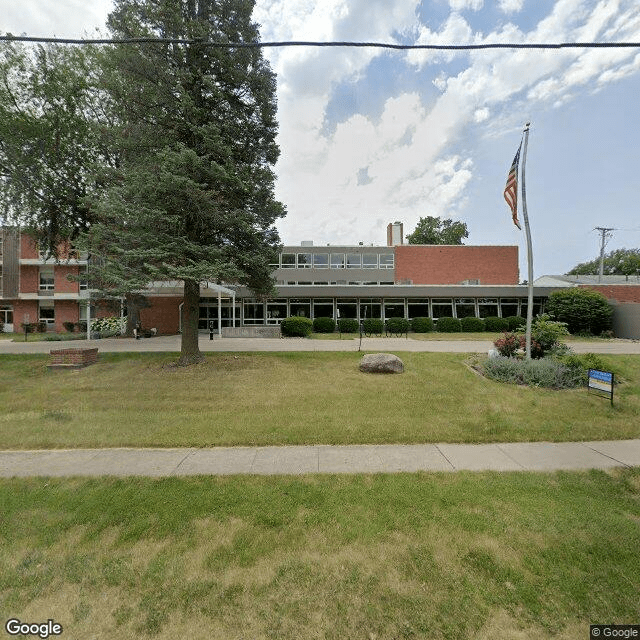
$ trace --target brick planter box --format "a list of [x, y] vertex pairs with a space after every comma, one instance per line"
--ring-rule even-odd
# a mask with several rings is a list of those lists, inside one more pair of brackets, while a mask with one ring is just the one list
[[66, 348], [68, 349], [50, 350], [51, 360], [50, 369], [67, 369], [74, 368], [79, 369], [96, 363], [98, 359], [98, 348]]

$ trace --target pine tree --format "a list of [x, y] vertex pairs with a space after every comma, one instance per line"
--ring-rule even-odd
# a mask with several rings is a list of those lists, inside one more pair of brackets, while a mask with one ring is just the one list
[[113, 46], [104, 67], [103, 82], [116, 107], [120, 125], [116, 140], [121, 165], [110, 175], [106, 197], [99, 204], [100, 221], [92, 226], [89, 241], [92, 252], [101, 255], [100, 279], [117, 291], [140, 290], [152, 281], [179, 280], [184, 282], [184, 297], [180, 364], [190, 364], [202, 360], [198, 345], [199, 284], [204, 281], [244, 284], [261, 295], [274, 291], [270, 265], [274, 261], [280, 242], [273, 223], [284, 214], [284, 206], [275, 199], [273, 166], [278, 159], [275, 78], [259, 48], [214, 48], [206, 42], [259, 42], [257, 26], [250, 21], [254, 0], [118, 0], [107, 24], [115, 38], [155, 37], [192, 40], [196, 42], [176, 44], [158, 43]]

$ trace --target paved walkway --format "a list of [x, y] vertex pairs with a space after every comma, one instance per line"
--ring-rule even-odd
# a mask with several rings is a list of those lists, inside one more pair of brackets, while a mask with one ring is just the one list
[[[175, 335], [136, 340], [132, 338], [111, 338], [99, 340], [65, 341], [14, 342], [9, 340], [0, 340], [0, 355], [4, 353], [48, 353], [53, 349], [88, 347], [93, 348], [97, 347], [101, 352], [180, 352], [180, 336]], [[269, 352], [286, 351], [358, 351], [360, 344], [359, 338], [336, 340], [293, 338], [215, 338], [211, 341], [206, 333], [200, 335], [199, 345], [202, 352], [224, 352], [257, 351]], [[430, 352], [485, 353], [494, 346], [491, 340], [468, 341], [460, 340], [425, 340], [406, 338], [363, 337], [361, 347], [363, 351], [393, 352], [397, 351]], [[616, 339], [596, 341], [571, 342], [570, 346], [577, 353], [640, 354], [640, 341]]]
[[192, 448], [160, 449], [89, 449], [33, 451], [0, 451], [0, 477], [49, 476], [174, 476], [247, 474], [274, 475], [376, 473], [460, 471], [547, 471], [640, 466], [640, 438], [635, 440], [564, 443], [534, 443], [462, 444], [317, 446]]

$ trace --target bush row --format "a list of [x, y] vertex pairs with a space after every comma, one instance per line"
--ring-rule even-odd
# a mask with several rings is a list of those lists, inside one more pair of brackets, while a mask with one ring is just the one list
[[[435, 331], [451, 333], [458, 332], [487, 332], [513, 331], [523, 326], [527, 322], [524, 318], [517, 316], [503, 318], [495, 317], [481, 318], [469, 317], [460, 319], [443, 317], [436, 321], [428, 317], [419, 317], [408, 320], [404, 318], [390, 318], [385, 323], [380, 319], [370, 318], [363, 321], [363, 330], [365, 334], [381, 334], [386, 331], [395, 334], [405, 333], [410, 330], [416, 333], [425, 333]], [[337, 323], [331, 318], [316, 318], [312, 321], [307, 318], [296, 317], [283, 320], [281, 327], [284, 336], [295, 336], [308, 335], [312, 332], [319, 333], [333, 333], [336, 329], [342, 333], [359, 333], [359, 324], [356, 319], [348, 318], [340, 318]]]

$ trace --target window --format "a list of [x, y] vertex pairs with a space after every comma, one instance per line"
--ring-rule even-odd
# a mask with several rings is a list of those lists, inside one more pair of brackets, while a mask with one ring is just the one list
[[453, 312], [452, 299], [448, 298], [433, 298], [432, 301], [432, 306], [433, 318], [436, 319], [442, 317], [453, 317]]
[[281, 264], [282, 268], [295, 268], [296, 264], [296, 258], [295, 254], [291, 253], [283, 253], [281, 256]]
[[309, 298], [305, 298], [301, 299], [289, 299], [289, 306], [290, 310], [288, 315], [292, 317], [295, 316], [310, 318], [312, 313], [310, 312], [311, 306]]
[[243, 301], [243, 316], [245, 325], [259, 325], [264, 324], [264, 304], [254, 299], [247, 299]]
[[355, 299], [350, 299], [337, 299], [337, 308], [338, 318], [348, 318], [357, 319], [357, 303]]
[[405, 310], [404, 299], [400, 298], [397, 299], [393, 298], [389, 298], [384, 300], [384, 315], [385, 319], [392, 318], [405, 318]]
[[408, 318], [425, 317], [430, 317], [429, 308], [429, 303], [428, 299], [410, 299], [408, 303]]
[[380, 319], [382, 316], [382, 305], [380, 299], [360, 299], [360, 319], [366, 319], [373, 318]]
[[286, 299], [277, 299], [273, 300], [267, 301], [266, 306], [266, 324], [279, 324], [281, 320], [287, 317], [287, 303]]
[[498, 298], [478, 298], [478, 310], [480, 318], [493, 317], [498, 316]]
[[49, 303], [40, 303], [39, 308], [39, 322], [43, 322], [47, 325], [50, 326], [54, 325], [55, 321], [55, 311], [54, 307], [53, 302]]
[[476, 317], [476, 310], [475, 299], [470, 298], [468, 299], [455, 299], [456, 313], [456, 317], [460, 318], [469, 317]]
[[366, 269], [373, 269], [378, 267], [378, 258], [377, 254], [366, 253], [362, 255], [362, 267]]
[[328, 298], [327, 299], [319, 298], [313, 300], [313, 318], [326, 317], [333, 318], [334, 315], [333, 300]]
[[312, 268], [312, 259], [313, 257], [311, 253], [298, 253], [297, 256], [297, 260], [298, 268]]
[[88, 288], [88, 268], [84, 267], [81, 272], [80, 276], [79, 285], [79, 290], [82, 291], [86, 291]]
[[519, 315], [519, 302], [517, 298], [500, 298], [500, 306], [501, 316], [504, 318]]
[[349, 269], [362, 268], [362, 258], [361, 254], [348, 253], [347, 256], [347, 268]]
[[390, 269], [394, 268], [394, 253], [381, 253], [379, 256], [379, 263], [381, 269]]
[[340, 269], [344, 268], [345, 262], [344, 263], [345, 258], [343, 253], [331, 253], [331, 263], [330, 265], [332, 269]]
[[325, 253], [317, 253], [319, 254], [314, 254], [313, 259], [313, 264], [314, 268], [325, 269], [329, 267], [329, 254]]
[[0, 323], [3, 323], [5, 325], [9, 324], [13, 324], [13, 308], [10, 306], [0, 306]]
[[40, 291], [53, 291], [55, 286], [54, 271], [54, 266], [48, 267], [41, 267], [39, 271], [39, 287]]

